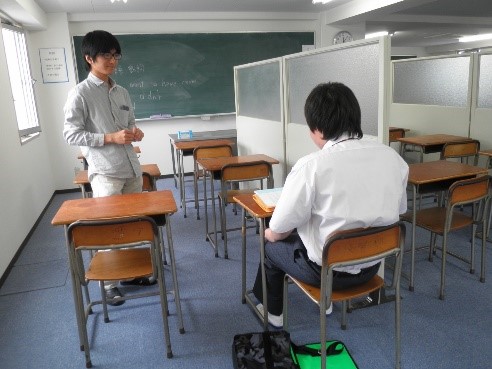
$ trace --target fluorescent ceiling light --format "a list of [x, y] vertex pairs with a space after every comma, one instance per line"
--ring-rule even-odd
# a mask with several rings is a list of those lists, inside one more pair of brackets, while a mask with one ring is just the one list
[[[111, 3], [114, 3], [116, 1], [117, 2], [121, 1], [119, 0], [111, 0]], [[122, 0], [124, 3], [127, 3], [127, 0]]]
[[381, 32], [376, 32], [367, 34], [365, 35], [365, 39], [376, 37], [385, 36], [389, 34], [388, 31], [379, 31]]
[[333, 0], [312, 0], [312, 3], [315, 4], [322, 3], [320, 4], [325, 4], [332, 1]]
[[458, 38], [459, 42], [467, 42], [483, 40], [492, 39], [492, 34], [483, 34], [479, 35], [469, 36]]

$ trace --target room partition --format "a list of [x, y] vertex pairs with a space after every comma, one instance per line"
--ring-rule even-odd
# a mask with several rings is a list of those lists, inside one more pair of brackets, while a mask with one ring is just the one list
[[361, 107], [364, 138], [388, 143], [390, 72], [389, 54], [390, 46], [389, 37], [373, 38], [289, 55], [279, 58], [235, 67], [236, 115], [239, 154], [263, 153], [281, 160], [281, 165], [274, 169], [275, 186], [282, 185], [290, 168], [299, 158], [318, 149], [311, 141], [308, 128], [304, 118], [304, 103], [309, 93], [316, 85], [326, 82], [342, 82], [352, 89], [357, 97]]

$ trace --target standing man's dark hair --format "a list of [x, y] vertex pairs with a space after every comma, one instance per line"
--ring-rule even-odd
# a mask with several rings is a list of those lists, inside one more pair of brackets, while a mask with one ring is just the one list
[[89, 32], [83, 37], [81, 48], [81, 52], [84, 58], [86, 71], [90, 71], [91, 67], [89, 63], [86, 59], [86, 56], [90, 57], [93, 60], [95, 60], [98, 54], [111, 53], [112, 49], [117, 54], [121, 55], [121, 48], [119, 43], [115, 36], [110, 33], [106, 31], [100, 30], [96, 30]]
[[317, 130], [323, 134], [323, 139], [328, 140], [336, 140], [343, 134], [347, 134], [351, 137], [358, 138], [363, 138], [363, 133], [361, 127], [361, 111], [357, 99], [351, 89], [341, 83], [335, 82], [320, 84], [313, 89], [307, 98], [305, 103], [304, 112], [306, 120], [311, 132]]

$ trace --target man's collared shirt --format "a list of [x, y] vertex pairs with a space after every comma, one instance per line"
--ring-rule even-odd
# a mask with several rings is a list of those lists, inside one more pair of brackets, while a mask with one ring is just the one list
[[[320, 265], [322, 264], [322, 252], [327, 236], [338, 230], [387, 225], [397, 222], [400, 214], [406, 211], [407, 205], [406, 189], [408, 177], [408, 165], [392, 148], [374, 141], [351, 139], [344, 135], [336, 142], [328, 141], [322, 149], [300, 159], [293, 167], [287, 178], [269, 225], [272, 231], [282, 233], [296, 228], [299, 235], [306, 248], [310, 259]], [[367, 267], [376, 263], [374, 262], [342, 270], [347, 272], [358, 273], [362, 267]]]
[[64, 108], [65, 116], [65, 121], [63, 134], [66, 141], [71, 145], [81, 146], [81, 150], [89, 165], [88, 171], [89, 181], [94, 174], [102, 174], [117, 178], [130, 178], [141, 175], [140, 163], [131, 145], [108, 144], [104, 145], [104, 134], [116, 132], [125, 129], [131, 130], [135, 125], [134, 111], [128, 91], [115, 83], [111, 78], [107, 84], [89, 72], [87, 79], [80, 83], [71, 90]]

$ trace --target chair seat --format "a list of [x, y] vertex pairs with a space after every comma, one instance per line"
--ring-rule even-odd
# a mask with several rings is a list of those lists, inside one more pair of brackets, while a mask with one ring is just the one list
[[[417, 211], [416, 218], [416, 224], [425, 229], [443, 236], [444, 230], [444, 225], [446, 217], [446, 208], [440, 207], [434, 207]], [[473, 223], [473, 218], [459, 211], [453, 211], [453, 215], [450, 230], [457, 230], [468, 226]], [[407, 222], [412, 222], [412, 212], [407, 212], [400, 217]]]
[[[332, 291], [332, 301], [342, 301], [360, 297], [368, 295], [369, 293], [379, 289], [384, 286], [384, 280], [380, 276], [376, 275], [372, 279], [365, 283], [354, 287], [342, 290], [336, 290]], [[289, 276], [291, 280], [303, 290], [311, 299], [314, 303], [320, 304], [320, 293], [321, 289], [319, 288], [300, 281], [290, 276]]]
[[136, 249], [126, 249], [97, 252], [92, 259], [90, 265], [87, 270], [85, 275], [88, 280], [108, 280], [106, 281], [129, 279], [133, 278], [149, 276], [153, 274], [151, 257], [149, 248], [140, 248]]

